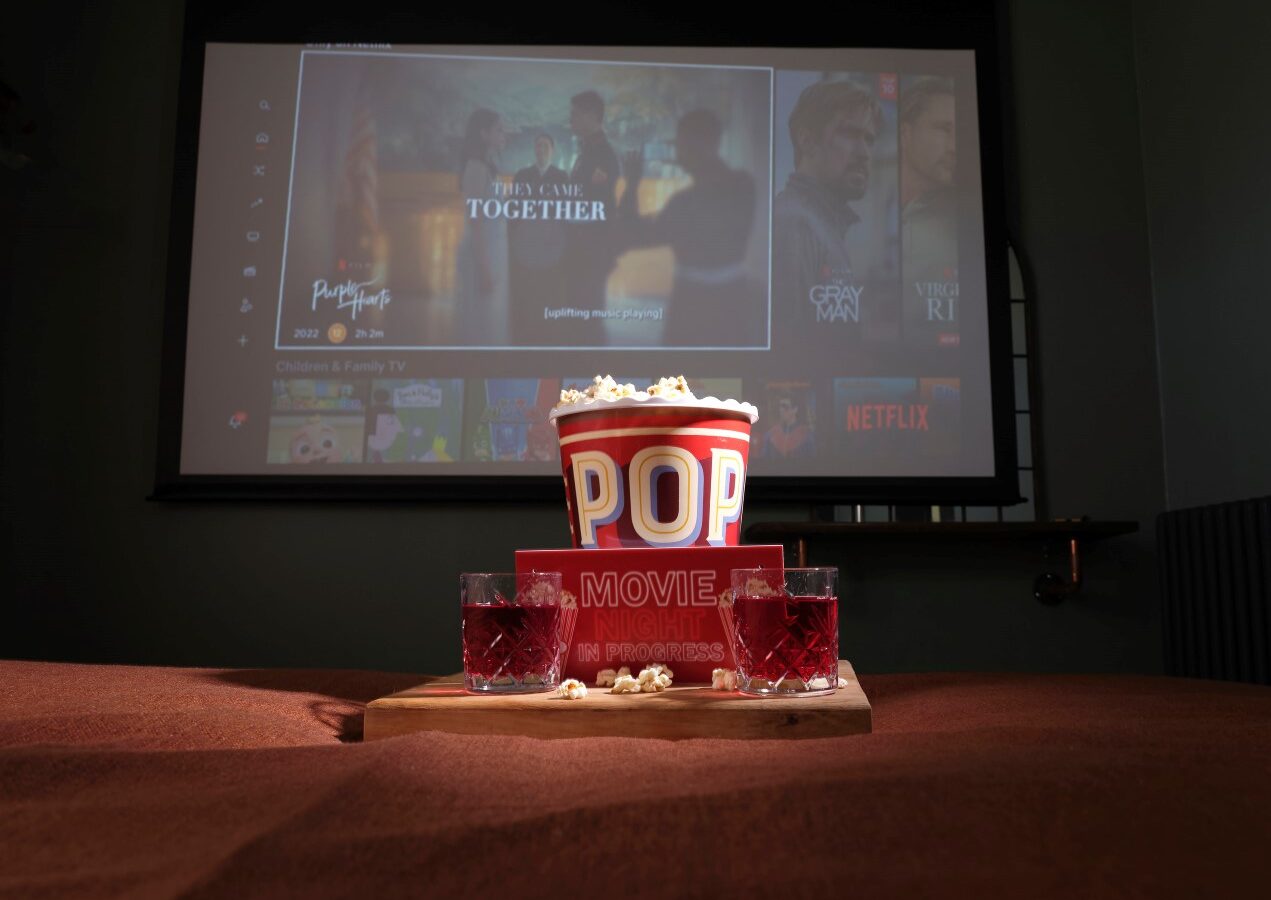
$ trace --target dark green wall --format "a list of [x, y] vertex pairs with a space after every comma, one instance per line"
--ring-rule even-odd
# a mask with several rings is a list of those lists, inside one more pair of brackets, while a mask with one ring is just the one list
[[1271, 342], [1271, 292], [1267, 288], [1271, 235], [1271, 120], [1267, 110], [1271, 76], [1266, 52], [1271, 34], [1271, 5], [1235, 0], [1198, 5], [1174, 2], [1134, 2], [1136, 56], [1141, 94], [1142, 144], [1151, 235], [1169, 507], [1180, 508], [1271, 494], [1271, 418], [1266, 393], [1271, 381], [1268, 347]]
[[[0, 656], [189, 665], [357, 667], [438, 671], [458, 668], [456, 574], [465, 569], [506, 569], [519, 546], [565, 546], [569, 537], [561, 507], [290, 504], [155, 504], [144, 501], [153, 482], [166, 237], [180, 24], [170, 2], [128, 0], [74, 14], [27, 8], [0, 35], [0, 73], [24, 94], [43, 131], [44, 161], [21, 188], [2, 175], [8, 299], [4, 311], [2, 505], [9, 548]], [[1085, 595], [1058, 608], [1042, 608], [1031, 597], [1031, 581], [1045, 561], [1035, 546], [815, 548], [816, 560], [844, 568], [844, 649], [862, 671], [971, 669], [1159, 672], [1160, 642], [1150, 524], [1165, 503], [1130, 5], [1089, 1], [1058, 4], [1015, 3], [1012, 42], [1020, 183], [1021, 239], [1035, 270], [1047, 491], [1053, 514], [1140, 520], [1147, 532], [1092, 549]], [[801, 515], [802, 509], [748, 508], [747, 521]]]

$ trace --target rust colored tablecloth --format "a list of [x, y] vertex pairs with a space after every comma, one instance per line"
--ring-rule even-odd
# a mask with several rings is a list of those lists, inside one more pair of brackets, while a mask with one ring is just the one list
[[1263, 895], [1271, 870], [1271, 688], [1148, 677], [973, 675], [862, 676], [876, 716], [873, 735], [799, 742], [663, 741], [616, 739], [553, 741], [424, 733], [367, 744], [358, 741], [363, 702], [419, 682], [420, 676], [344, 671], [229, 671], [0, 662], [0, 895], [17, 897], [200, 896], [649, 897], [1175, 897]]

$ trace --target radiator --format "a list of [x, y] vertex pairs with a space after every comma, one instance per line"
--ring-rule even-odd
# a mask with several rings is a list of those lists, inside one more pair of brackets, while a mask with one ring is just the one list
[[1271, 684], [1271, 496], [1257, 499], [1165, 512], [1157, 519], [1157, 541], [1163, 609], [1163, 630], [1166, 672], [1172, 675]]

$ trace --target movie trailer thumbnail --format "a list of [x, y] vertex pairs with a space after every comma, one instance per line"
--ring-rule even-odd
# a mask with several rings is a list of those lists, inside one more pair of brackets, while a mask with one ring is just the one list
[[809, 459], [816, 454], [816, 417], [815, 392], [810, 382], [795, 380], [764, 381], [760, 409], [760, 424], [755, 437], [756, 445], [752, 449], [758, 459], [773, 461]]
[[767, 348], [768, 326], [772, 70], [768, 68], [533, 59], [412, 53], [308, 51], [303, 54], [277, 345], [281, 348], [658, 348], [706, 343], [719, 348]]
[[773, 291], [774, 347], [832, 347], [836, 349], [868, 342], [896, 342], [900, 328], [897, 124], [898, 75], [890, 73], [781, 71], [776, 77], [775, 194], [773, 206]]

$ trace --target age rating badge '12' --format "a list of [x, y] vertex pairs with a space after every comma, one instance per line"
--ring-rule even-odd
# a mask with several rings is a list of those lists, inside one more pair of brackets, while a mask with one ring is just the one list
[[340, 344], [346, 339], [348, 334], [346, 326], [338, 322], [331, 325], [328, 330], [327, 335], [330, 342], [336, 344]]

